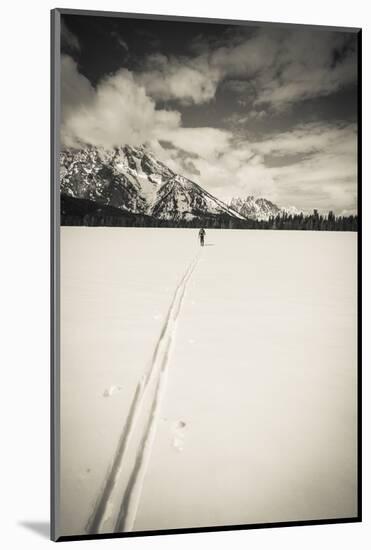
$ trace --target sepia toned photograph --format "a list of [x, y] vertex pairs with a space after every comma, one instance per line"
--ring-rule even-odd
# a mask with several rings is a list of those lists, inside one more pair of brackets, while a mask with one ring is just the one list
[[56, 281], [53, 380], [53, 539], [62, 540], [104, 536], [359, 521], [359, 440], [358, 290], [360, 210], [359, 135], [360, 29], [55, 10], [52, 14], [54, 58], [54, 185]]

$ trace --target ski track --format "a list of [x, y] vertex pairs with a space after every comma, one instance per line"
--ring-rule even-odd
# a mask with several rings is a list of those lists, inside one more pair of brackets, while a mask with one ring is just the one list
[[125, 451], [128, 445], [129, 439], [135, 419], [135, 413], [137, 405], [139, 401], [141, 386], [142, 385], [138, 384], [130, 407], [129, 412], [122, 434], [121, 434], [115, 456], [111, 466], [100, 496], [97, 501], [92, 515], [89, 519], [86, 528], [86, 532], [89, 534], [97, 533], [106, 515], [109, 499], [117, 481], [121, 468], [122, 459], [125, 454]]
[[146, 429], [141, 442], [136, 458], [135, 464], [129, 480], [119, 512], [115, 527], [115, 531], [132, 531], [133, 529], [140, 498], [155, 436], [158, 418], [165, 390], [168, 371], [168, 359], [170, 355], [171, 347], [175, 335], [176, 325], [185, 293], [187, 283], [191, 276], [198, 260], [198, 257], [191, 267], [182, 285], [179, 289], [179, 298], [173, 307], [173, 314], [170, 318], [166, 328], [168, 328], [162, 356], [160, 371], [156, 386], [155, 393]]
[[128, 479], [115, 524], [114, 532], [123, 531], [132, 531], [134, 524], [145, 477], [149, 461], [157, 425], [156, 425], [166, 384], [168, 359], [175, 334], [177, 320], [181, 309], [188, 282], [199, 260], [200, 254], [199, 252], [189, 265], [175, 290], [168, 312], [155, 347], [149, 369], [137, 385], [117, 448], [100, 493], [85, 529], [87, 534], [95, 534], [100, 532], [106, 520], [111, 514], [111, 505], [125, 458], [138, 418], [145, 407], [145, 397], [152, 380], [156, 380], [155, 388], [148, 420], [144, 426], [143, 434], [138, 447], [133, 467]]

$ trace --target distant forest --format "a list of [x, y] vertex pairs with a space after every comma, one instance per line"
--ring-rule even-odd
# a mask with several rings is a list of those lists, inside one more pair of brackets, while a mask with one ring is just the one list
[[196, 218], [189, 221], [182, 219], [162, 220], [146, 215], [133, 213], [85, 199], [78, 199], [61, 194], [61, 226], [98, 226], [121, 227], [157, 227], [186, 228], [198, 228], [202, 226], [206, 228], [237, 229], [301, 230], [314, 231], [358, 231], [358, 216], [337, 216], [331, 211], [326, 216], [319, 214], [316, 209], [309, 215], [302, 214], [297, 215], [281, 214], [266, 221], [262, 221], [250, 219], [243, 220], [226, 215], [220, 215]]

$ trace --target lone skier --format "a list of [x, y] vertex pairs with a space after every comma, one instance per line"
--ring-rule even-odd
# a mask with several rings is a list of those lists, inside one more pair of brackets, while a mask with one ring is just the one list
[[204, 228], [201, 228], [199, 231], [199, 237], [201, 246], [204, 246], [204, 242], [205, 234], [206, 233]]

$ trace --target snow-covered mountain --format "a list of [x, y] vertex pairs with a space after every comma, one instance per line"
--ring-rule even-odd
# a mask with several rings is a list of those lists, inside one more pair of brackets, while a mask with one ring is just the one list
[[219, 215], [227, 215], [236, 218], [243, 219], [242, 215], [229, 208], [226, 204], [209, 193], [197, 184], [186, 178], [180, 175], [175, 175], [166, 182], [158, 191], [156, 200], [150, 210], [150, 214], [161, 219], [170, 219], [183, 218], [190, 219], [194, 217], [201, 217], [206, 214]]
[[280, 209], [282, 214], [284, 212], [287, 214], [293, 216], [303, 214], [303, 211], [300, 210], [294, 206], [290, 206], [286, 207], [283, 207]]
[[280, 212], [280, 208], [276, 205], [270, 201], [264, 198], [259, 198], [255, 199], [254, 196], [249, 196], [245, 199], [239, 198], [233, 198], [230, 203], [230, 207], [245, 217], [250, 219], [263, 220], [267, 220], [271, 217], [277, 216]]
[[230, 207], [245, 217], [251, 219], [267, 221], [270, 217], [282, 216], [285, 212], [289, 215], [297, 215], [301, 213], [295, 206], [287, 207], [280, 207], [265, 198], [256, 198], [253, 196], [249, 196], [245, 199], [239, 198], [233, 198], [230, 203]]
[[174, 220], [181, 219], [190, 220], [196, 217], [227, 215], [233, 218], [243, 219], [243, 216], [190, 180], [180, 175], [176, 174], [160, 161], [144, 146], [136, 147], [125, 146], [110, 150], [89, 146], [83, 149], [69, 149], [61, 152], [60, 182], [61, 192], [68, 196], [81, 199], [88, 199], [107, 206], [111, 206], [135, 213], [145, 214], [162, 219]]

